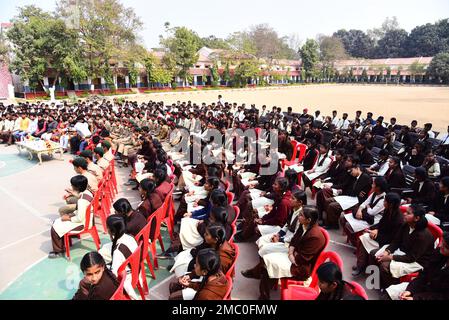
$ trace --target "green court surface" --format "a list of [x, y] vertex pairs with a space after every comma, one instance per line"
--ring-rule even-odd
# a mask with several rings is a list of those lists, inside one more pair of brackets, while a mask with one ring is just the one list
[[[31, 267], [26, 271], [0, 294], [0, 300], [70, 300], [78, 289], [79, 282], [82, 278], [82, 274], [79, 267], [79, 264], [83, 256], [90, 251], [96, 251], [95, 245], [92, 239], [87, 236], [82, 241], [74, 240], [71, 249], [71, 262], [64, 258], [55, 259], [53, 260], [46, 258]], [[158, 260], [159, 264], [159, 269], [155, 270], [156, 280], [151, 278], [148, 268], [146, 267], [147, 280], [150, 288], [150, 299], [151, 297], [151, 288], [172, 275], [166, 269], [167, 265], [170, 264], [170, 260]], [[170, 246], [170, 240], [167, 231], [162, 228], [162, 234], [165, 250]], [[110, 241], [109, 236], [99, 231], [102, 245]], [[162, 252], [157, 244], [158, 253]]]
[[16, 154], [4, 154], [0, 155], [0, 178], [10, 176], [17, 173], [30, 168], [34, 166], [38, 163], [38, 159], [34, 158], [30, 162], [24, 152], [22, 155]]

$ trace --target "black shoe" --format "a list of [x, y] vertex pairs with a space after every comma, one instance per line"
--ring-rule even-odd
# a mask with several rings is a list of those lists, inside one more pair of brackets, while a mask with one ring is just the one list
[[139, 183], [136, 182], [138, 181], [131, 180], [127, 182], [123, 185], [128, 186], [133, 186]]
[[48, 256], [49, 259], [55, 259], [60, 258], [64, 256], [64, 253], [52, 252], [50, 252]]
[[358, 269], [358, 267], [359, 266], [355, 265], [352, 267], [352, 271], [354, 271]]
[[246, 278], [251, 279], [260, 279], [260, 277], [256, 277], [251, 270], [244, 270], [246, 271], [241, 271], [241, 275]]
[[157, 258], [163, 260], [168, 259], [172, 259], [174, 258], [176, 254], [174, 253], [172, 248], [169, 248], [164, 252], [158, 255], [156, 255]]
[[166, 269], [167, 270], [169, 271], [173, 268], [174, 264], [171, 264], [167, 266]]

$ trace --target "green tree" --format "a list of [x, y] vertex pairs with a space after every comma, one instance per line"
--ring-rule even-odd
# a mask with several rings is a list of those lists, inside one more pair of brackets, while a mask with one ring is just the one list
[[420, 81], [418, 82], [422, 82], [422, 79], [426, 72], [424, 64], [420, 64], [418, 60], [416, 60], [409, 66], [408, 71], [410, 72], [412, 79], [412, 81], [416, 81], [416, 76], [420, 76]]
[[[118, 73], [119, 63], [129, 64], [133, 61], [140, 62], [144, 49], [139, 43], [139, 38], [137, 32], [143, 26], [142, 22], [137, 16], [133, 9], [125, 7], [119, 0], [78, 0], [76, 2], [79, 15], [78, 24], [74, 29], [80, 37], [79, 45], [82, 50], [83, 57], [86, 61], [88, 73], [89, 77], [104, 77], [106, 81], [109, 85], [113, 85], [113, 76]], [[72, 0], [58, 0], [56, 13], [61, 17], [65, 19], [72, 19], [74, 9]]]
[[[31, 88], [36, 88], [39, 82], [44, 87], [43, 79], [47, 70], [51, 69], [55, 72], [54, 79], [50, 86], [54, 86], [59, 77], [63, 77], [74, 70], [69, 70], [67, 63], [69, 60], [76, 61], [80, 52], [78, 47], [77, 34], [73, 31], [68, 29], [63, 20], [57, 18], [53, 15], [34, 6], [26, 6], [19, 9], [18, 15], [12, 21], [14, 26], [7, 32], [7, 37], [13, 45], [13, 59], [11, 63], [11, 69], [16, 73], [20, 75], [23, 80], [29, 80]], [[78, 67], [77, 71], [82, 72], [82, 68]]]
[[132, 87], [136, 87], [137, 85], [137, 78], [139, 75], [139, 71], [137, 67], [136, 66], [136, 62], [135, 62], [131, 60], [131, 61], [127, 63], [128, 72], [130, 85]]
[[348, 54], [353, 57], [364, 58], [371, 58], [373, 54], [375, 48], [375, 44], [374, 40], [363, 31], [359, 30], [352, 29], [348, 31], [344, 29], [341, 29], [334, 33], [332, 36], [341, 39]]
[[218, 70], [218, 64], [216, 60], [214, 64], [210, 69], [212, 84], [213, 87], [217, 87], [219, 85], [219, 81], [220, 77]]
[[362, 74], [362, 81], [367, 82], [368, 80], [368, 74], [366, 69], [363, 69]]
[[449, 83], [449, 52], [445, 52], [443, 53], [437, 54], [433, 59], [431, 63], [428, 68], [428, 74], [434, 78], [438, 78], [440, 79], [445, 83]]
[[231, 80], [230, 65], [228, 61], [225, 66], [225, 68], [223, 74], [223, 82], [224, 80], [227, 86], [228, 84]]
[[211, 36], [203, 38], [201, 38], [201, 42], [200, 46], [203, 47], [207, 47], [213, 49], [222, 49], [226, 50], [230, 49], [230, 44], [224, 39], [218, 38], [212, 35]]
[[308, 39], [301, 49], [300, 53], [305, 72], [306, 78], [312, 78], [318, 75], [319, 52], [319, 46], [316, 41], [312, 39]]
[[255, 55], [257, 54], [257, 49], [256, 45], [253, 40], [250, 36], [248, 32], [234, 32], [234, 33], [230, 35], [227, 39], [227, 41], [230, 45], [233, 50], [237, 52]]
[[248, 80], [253, 79], [258, 75], [260, 71], [259, 66], [259, 62], [255, 59], [251, 60], [245, 60], [240, 63], [235, 70], [234, 83], [235, 86], [243, 87], [247, 85], [248, 81]]
[[440, 24], [427, 24], [415, 27], [411, 32], [408, 38], [406, 49], [406, 57], [417, 57], [421, 56], [430, 57], [435, 55], [441, 52], [449, 49], [449, 36], [445, 36], [439, 32], [441, 31], [439, 25], [443, 23], [441, 21]]
[[387, 76], [388, 81], [391, 81], [391, 77], [392, 73], [391, 67], [387, 66], [386, 70], [387, 74], [386, 76]]
[[190, 75], [189, 70], [198, 60], [198, 51], [200, 48], [201, 43], [200, 39], [196, 33], [184, 27], [174, 27], [176, 28], [166, 29], [169, 34], [168, 38], [161, 38], [161, 43], [169, 52], [177, 67], [177, 75], [184, 80], [185, 83], [189, 82]]
[[386, 32], [383, 38], [378, 41], [378, 45], [375, 51], [375, 56], [378, 58], [396, 58], [401, 57], [406, 55], [405, 49], [408, 39], [408, 34], [406, 30], [400, 29], [391, 30]]

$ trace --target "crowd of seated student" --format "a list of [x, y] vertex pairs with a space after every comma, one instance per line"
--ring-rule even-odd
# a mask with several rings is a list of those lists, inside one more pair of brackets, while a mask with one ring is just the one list
[[[336, 228], [343, 212], [369, 225], [363, 232], [354, 232], [347, 223], [342, 224], [358, 252], [353, 274], [358, 276], [369, 263], [378, 263], [382, 271], [382, 286], [386, 288], [396, 284], [403, 273], [421, 270], [427, 281], [434, 281], [428, 270], [432, 253], [433, 239], [427, 229], [427, 220], [435, 216], [446, 231], [449, 224], [449, 179], [445, 165], [435, 156], [448, 157], [449, 134], [443, 135], [438, 146], [431, 140], [437, 137], [428, 123], [421, 130], [415, 120], [409, 126], [400, 126], [394, 117], [385, 125], [383, 116], [375, 120], [371, 112], [362, 120], [362, 112], [357, 112], [353, 122], [346, 113], [341, 120], [335, 110], [331, 118], [315, 113], [316, 119], [305, 110], [301, 115], [275, 108], [270, 112], [226, 103], [196, 105], [188, 101], [167, 106], [160, 102], [138, 103], [80, 102], [73, 105], [22, 104], [17, 107], [0, 105], [1, 116], [0, 135], [7, 144], [28, 135], [57, 141], [80, 157], [73, 160], [73, 167], [78, 175], [71, 180], [72, 187], [66, 190], [66, 206], [60, 209], [61, 218], [52, 228], [53, 250], [50, 257], [60, 257], [64, 251], [63, 233], [80, 229], [85, 225], [83, 208], [87, 207], [98, 188], [102, 173], [114, 159], [131, 166], [129, 185], [140, 192], [142, 202], [135, 211], [126, 199], [120, 199], [113, 206], [116, 212], [107, 222], [113, 246], [100, 249], [115, 273], [120, 263], [135, 249], [132, 239], [144, 226], [147, 218], [162, 204], [170, 191], [173, 178], [181, 197], [176, 217], [175, 239], [170, 249], [160, 256], [167, 258], [188, 253], [192, 256], [187, 266], [190, 276], [180, 278], [171, 288], [171, 298], [180, 299], [184, 288], [195, 289], [186, 296], [191, 299], [223, 296], [227, 283], [219, 266], [225, 267], [226, 262], [220, 261], [223, 252], [230, 251], [225, 244], [230, 240], [235, 213], [231, 205], [227, 203], [225, 175], [226, 169], [230, 170], [233, 192], [241, 213], [236, 241], [257, 241], [261, 260], [256, 273], [260, 279], [261, 298], [269, 299], [269, 291], [279, 274], [271, 273], [279, 262], [286, 275], [306, 281], [320, 246], [306, 258], [299, 248], [308, 244], [309, 236], [320, 243], [319, 224], [329, 229]], [[184, 164], [175, 163], [167, 154], [180, 140], [170, 140], [170, 130], [183, 129], [203, 136], [199, 146], [192, 138], [187, 145], [189, 150], [213, 152], [205, 133], [212, 128], [223, 132], [257, 128], [280, 129], [277, 152], [269, 154], [268, 163], [240, 163], [198, 164], [193, 160], [197, 155], [193, 152]], [[348, 290], [338, 271], [329, 267], [320, 280], [321, 299], [343, 299]], [[87, 293], [102, 282], [91, 275], [105, 269], [101, 260], [91, 256], [81, 267], [87, 279], [77, 294], [78, 298], [95, 297], [95, 293]], [[289, 168], [282, 169], [282, 159], [290, 160], [294, 151], [291, 140], [306, 144], [307, 149], [302, 163], [302, 180]], [[316, 209], [303, 207], [308, 201], [298, 191], [310, 188], [316, 198]], [[410, 186], [402, 169], [403, 165], [415, 166], [414, 183]], [[255, 188], [259, 196], [269, 201], [261, 207], [255, 206]], [[291, 244], [289, 252], [279, 251], [276, 243], [283, 242]], [[277, 169], [269, 174], [262, 174], [270, 165], [272, 161]], [[234, 141], [234, 153], [248, 151], [248, 142], [239, 151]], [[270, 254], [284, 254], [284, 260], [270, 259]], [[400, 213], [400, 205], [408, 206], [406, 216]], [[413, 297], [410, 290], [400, 296], [406, 299]], [[267, 143], [271, 138], [269, 133], [263, 137]]]

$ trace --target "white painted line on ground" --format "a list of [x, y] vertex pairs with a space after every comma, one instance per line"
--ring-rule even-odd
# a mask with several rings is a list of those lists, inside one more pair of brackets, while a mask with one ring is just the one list
[[42, 217], [40, 214], [40, 212], [36, 209], [30, 206], [21, 199], [16, 196], [4, 188], [5, 187], [0, 186], [0, 191], [4, 193], [9, 197], [16, 202], [30, 213], [36, 217], [44, 221], [50, 225], [51, 225], [51, 219]]
[[45, 230], [35, 234], [29, 236], [13, 242], [2, 247], [0, 247], [0, 251], [1, 251], [15, 245], [27, 240], [28, 240], [39, 235], [43, 234], [45, 232], [49, 232], [49, 229], [48, 229], [46, 230]]
[[11, 281], [3, 288], [0, 291], [0, 296], [5, 291], [15, 282], [24, 274], [32, 268], [44, 260], [48, 258], [49, 257], [45, 256], [43, 257], [28, 267], [16, 277]]
[[330, 243], [341, 246], [352, 249], [357, 249], [353, 246], [348, 244], [342, 243], [335, 241], [331, 240]]

